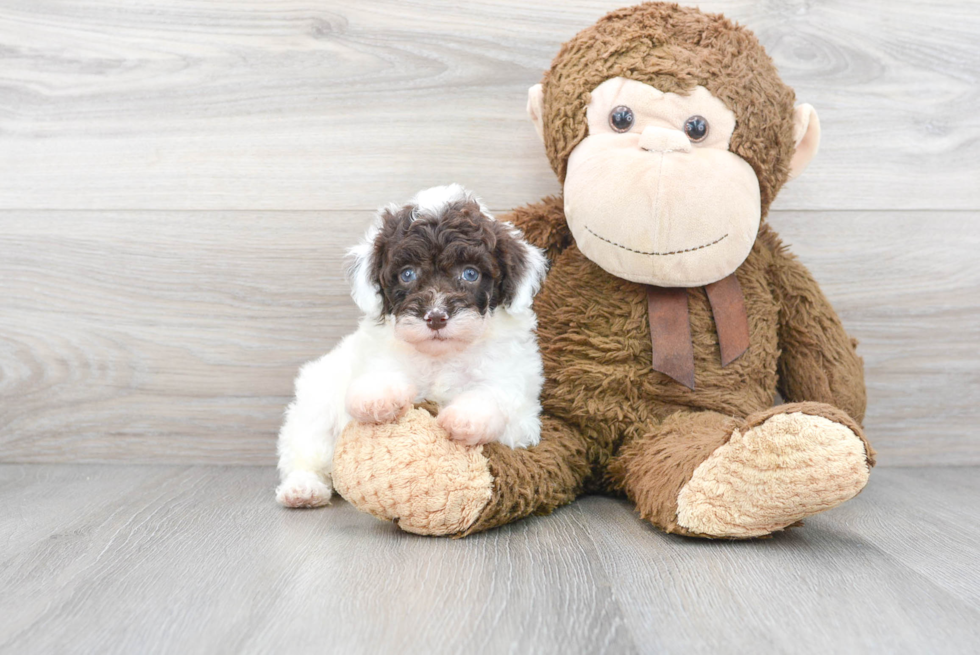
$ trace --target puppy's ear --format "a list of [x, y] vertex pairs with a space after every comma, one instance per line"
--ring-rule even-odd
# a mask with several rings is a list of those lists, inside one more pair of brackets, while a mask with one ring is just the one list
[[347, 253], [349, 262], [347, 275], [351, 288], [351, 296], [361, 311], [370, 316], [379, 318], [385, 308], [384, 297], [382, 290], [381, 274], [387, 253], [387, 237], [398, 220], [399, 207], [389, 206], [380, 210], [372, 224], [368, 229], [360, 243], [349, 249]]
[[500, 288], [500, 303], [512, 314], [526, 312], [531, 309], [533, 298], [542, 285], [548, 269], [548, 262], [542, 250], [524, 241], [520, 231], [508, 223], [501, 221], [495, 253], [501, 269]]

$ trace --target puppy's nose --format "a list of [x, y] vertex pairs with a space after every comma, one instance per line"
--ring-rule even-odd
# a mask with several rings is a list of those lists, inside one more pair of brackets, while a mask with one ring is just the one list
[[645, 150], [657, 153], [680, 152], [690, 152], [692, 148], [690, 141], [684, 133], [679, 130], [650, 126], [644, 129], [639, 140], [639, 146]]
[[449, 318], [447, 313], [440, 309], [433, 309], [426, 312], [423, 318], [430, 329], [435, 330], [442, 329], [447, 323]]

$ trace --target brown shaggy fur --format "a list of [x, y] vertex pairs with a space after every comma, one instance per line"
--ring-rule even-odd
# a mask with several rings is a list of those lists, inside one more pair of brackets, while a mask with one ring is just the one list
[[[650, 368], [651, 349], [645, 287], [607, 274], [570, 245], [554, 260], [552, 270], [535, 303], [546, 379], [542, 401], [545, 414], [540, 445], [522, 452], [492, 446], [486, 450], [495, 480], [494, 497], [469, 533], [493, 527], [533, 513], [546, 513], [586, 491], [624, 493], [635, 502], [642, 516], [666, 531], [687, 533], [676, 524], [676, 497], [697, 466], [729, 439], [734, 428], [751, 427], [777, 412], [803, 411], [843, 423], [864, 439], [860, 426], [865, 407], [863, 365], [842, 325], [809, 273], [783, 246], [772, 230], [764, 223], [752, 253], [736, 273], [744, 292], [751, 337], [749, 351], [730, 365], [722, 368], [716, 330], [704, 288], [689, 289], [689, 307], [696, 367], [696, 389], [692, 391]], [[507, 216], [529, 235], [555, 235], [555, 231], [538, 224], [555, 220], [555, 201], [548, 200]], [[778, 388], [787, 401], [807, 403], [771, 408]], [[874, 464], [873, 452], [865, 440], [870, 465]], [[539, 247], [552, 246], [546, 241], [537, 241]]]
[[[467, 535], [535, 513], [546, 513], [588, 491], [624, 493], [635, 502], [642, 516], [665, 531], [688, 534], [677, 522], [677, 495], [700, 465], [739, 428], [748, 429], [776, 413], [794, 411], [819, 415], [850, 427], [864, 441], [871, 466], [875, 457], [859, 426], [865, 411], [863, 364], [834, 311], [807, 270], [784, 247], [775, 233], [764, 222], [752, 252], [735, 273], [743, 290], [750, 329], [750, 348], [729, 366], [721, 367], [717, 332], [704, 288], [688, 289], [697, 386], [692, 391], [653, 369], [645, 287], [610, 275], [579, 252], [566, 226], [561, 198], [547, 198], [504, 217], [522, 229], [529, 241], [546, 250], [553, 267], [535, 302], [546, 379], [542, 402], [544, 415], [541, 445], [518, 452], [494, 446], [485, 449], [495, 481], [493, 498]], [[557, 176], [563, 181], [567, 156], [587, 134], [585, 111], [590, 91], [607, 78], [621, 76], [650, 84], [663, 91], [684, 92], [703, 84], [736, 114], [737, 125], [729, 148], [753, 166], [761, 186], [763, 215], [787, 176], [792, 151], [793, 91], [781, 82], [772, 63], [753, 35], [724, 18], [669, 4], [652, 3], [611, 13], [564, 45], [544, 79], [545, 147]], [[792, 404], [771, 408], [778, 390]]]
[[[751, 339], [745, 354], [722, 368], [717, 333], [705, 289], [693, 288], [687, 292], [697, 385], [692, 390], [653, 370], [646, 287], [607, 273], [580, 253], [566, 225], [561, 198], [548, 198], [507, 215], [531, 243], [545, 250], [553, 266], [535, 302], [545, 374], [541, 444], [514, 450], [495, 444], [483, 447], [493, 479], [492, 497], [466, 535], [537, 513], [546, 513], [588, 491], [624, 494], [634, 501], [642, 516], [665, 531], [689, 534], [678, 522], [678, 496], [698, 467], [730, 439], [734, 429], [747, 429], [782, 411], [817, 415], [844, 425], [860, 437], [866, 402], [862, 362], [834, 311], [807, 270], [785, 248], [764, 221], [751, 252], [735, 273], [744, 295]], [[568, 155], [587, 133], [585, 110], [591, 90], [610, 77], [622, 76], [650, 84], [663, 91], [685, 92], [700, 83], [733, 110], [737, 122], [730, 149], [754, 167], [761, 187], [763, 215], [787, 176], [792, 151], [793, 92], [780, 81], [770, 60], [752, 34], [722, 17], [668, 4], [651, 3], [611, 13], [564, 45], [544, 79], [544, 133], [548, 157], [563, 182]], [[778, 390], [790, 405], [772, 408]], [[874, 463], [873, 451], [864, 440], [868, 466]]]
[[701, 84], [735, 113], [737, 121], [729, 149], [751, 164], [760, 182], [763, 216], [787, 176], [794, 147], [792, 118], [795, 95], [792, 89], [782, 83], [771, 60], [752, 33], [719, 14], [708, 14], [674, 4], [648, 3], [611, 12], [564, 44], [543, 79], [545, 143], [551, 166], [563, 184], [567, 157], [587, 134], [586, 111], [591, 91], [608, 78], [622, 77], [646, 83], [664, 92], [686, 93]]
[[[503, 223], [490, 219], [483, 214], [478, 203], [471, 201], [452, 204], [439, 217], [413, 216], [414, 206], [408, 205], [396, 212], [388, 210], [384, 213], [382, 226], [375, 241], [373, 280], [382, 290], [384, 314], [424, 316], [425, 312], [434, 307], [437, 298], [441, 297], [441, 306], [451, 317], [460, 310], [471, 309], [483, 314], [512, 300], [527, 269], [525, 248]], [[460, 279], [460, 272], [469, 265], [480, 272], [479, 280], [471, 283]], [[416, 270], [417, 278], [408, 284], [398, 276], [408, 267]]]

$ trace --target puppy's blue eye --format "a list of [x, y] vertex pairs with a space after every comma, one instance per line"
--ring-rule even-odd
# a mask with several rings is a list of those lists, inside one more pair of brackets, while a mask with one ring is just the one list
[[461, 276], [464, 281], [469, 282], [475, 282], [480, 279], [480, 274], [478, 270], [472, 267], [467, 267], [463, 269]]
[[407, 268], [402, 270], [399, 276], [401, 281], [405, 283], [409, 283], [417, 279], [417, 272], [412, 268]]

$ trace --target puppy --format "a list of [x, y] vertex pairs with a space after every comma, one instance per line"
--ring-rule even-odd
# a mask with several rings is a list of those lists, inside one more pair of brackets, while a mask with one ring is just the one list
[[278, 441], [280, 484], [275, 493], [279, 503], [288, 507], [316, 507], [328, 504], [332, 493], [332, 460], [335, 441], [349, 420], [378, 423], [395, 421], [416, 403], [427, 399], [441, 408], [436, 419], [454, 440], [471, 445], [497, 441], [513, 448], [535, 445], [540, 438], [539, 395], [544, 380], [535, 335], [536, 319], [531, 309], [532, 299], [544, 279], [548, 263], [540, 250], [523, 241], [519, 231], [508, 223], [495, 220], [473, 195], [457, 184], [424, 190], [403, 207], [391, 205], [381, 211], [362, 242], [350, 251], [353, 263], [349, 270], [353, 298], [364, 314], [357, 329], [328, 354], [303, 366], [295, 382], [296, 398], [288, 408]]

